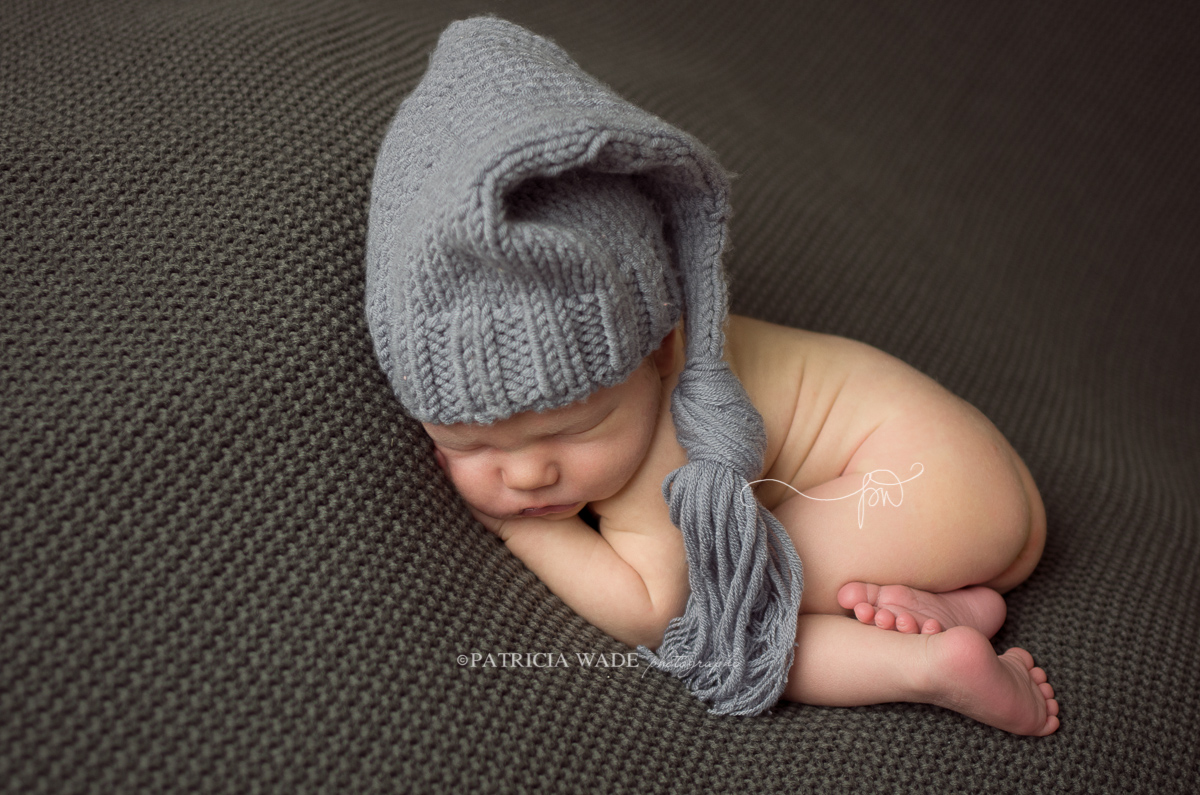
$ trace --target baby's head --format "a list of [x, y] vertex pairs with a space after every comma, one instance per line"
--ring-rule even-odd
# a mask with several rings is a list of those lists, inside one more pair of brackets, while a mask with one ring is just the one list
[[585, 504], [612, 496], [628, 481], [646, 453], [663, 400], [663, 382], [674, 365], [673, 332], [650, 355], [644, 352], [663, 332], [663, 324], [678, 316], [677, 283], [662, 232], [662, 216], [629, 176], [583, 172], [527, 181], [507, 196], [503, 210], [510, 237], [519, 241], [513, 261], [497, 265], [490, 288], [471, 295], [467, 289], [459, 296], [468, 302], [481, 295], [494, 324], [484, 332], [499, 336], [494, 327], [505, 326], [509, 335], [492, 346], [474, 344], [465, 354], [488, 358], [506, 381], [498, 400], [478, 400], [483, 388], [452, 395], [466, 411], [422, 423], [434, 442], [438, 461], [466, 501], [476, 510], [493, 517], [572, 515]]
[[646, 357], [626, 380], [614, 386], [599, 389], [586, 398], [556, 409], [522, 412], [490, 424], [457, 423], [446, 425], [422, 423], [435, 446], [437, 460], [466, 502], [478, 512], [499, 519], [532, 516], [561, 518], [575, 514], [586, 504], [611, 497], [627, 484], [641, 465], [650, 446], [667, 391], [681, 357], [673, 330], [655, 352]]
[[630, 175], [578, 172], [525, 181], [507, 195], [502, 208], [507, 240], [491, 258], [458, 256], [455, 284], [425, 298], [453, 317], [440, 330], [436, 324], [414, 324], [409, 331], [409, 346], [430, 352], [411, 358], [416, 367], [403, 375], [399, 395], [435, 443], [437, 459], [469, 506], [493, 518], [572, 515], [590, 502], [612, 497], [632, 476], [646, 454], [676, 360], [673, 324], [680, 315], [679, 282], [663, 232], [663, 215]]

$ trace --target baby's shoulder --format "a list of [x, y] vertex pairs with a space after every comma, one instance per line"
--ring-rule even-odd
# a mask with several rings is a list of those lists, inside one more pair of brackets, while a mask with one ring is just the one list
[[899, 363], [895, 358], [867, 344], [843, 337], [798, 329], [738, 315], [730, 315], [726, 335], [726, 359], [743, 382], [780, 380], [785, 372], [792, 375], [809, 371], [813, 377], [834, 378], [865, 368], [890, 368]]
[[845, 338], [787, 327], [732, 314], [727, 327], [725, 357], [760, 412], [783, 411], [783, 407], [794, 409], [802, 391], [822, 393], [842, 391], [850, 377], [875, 372], [882, 374], [894, 368], [897, 360], [868, 345]]

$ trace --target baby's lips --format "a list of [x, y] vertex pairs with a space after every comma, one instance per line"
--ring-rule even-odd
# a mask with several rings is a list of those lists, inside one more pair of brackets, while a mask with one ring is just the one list
[[557, 513], [567, 512], [575, 508], [578, 503], [572, 503], [568, 504], [539, 506], [523, 509], [520, 514], [522, 517], [534, 517]]

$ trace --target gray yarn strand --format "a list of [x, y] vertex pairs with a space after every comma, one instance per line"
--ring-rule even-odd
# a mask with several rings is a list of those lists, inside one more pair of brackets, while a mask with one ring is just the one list
[[757, 714], [772, 706], [781, 696], [794, 655], [795, 631], [803, 585], [802, 564], [782, 524], [750, 493], [748, 479], [756, 477], [765, 445], [765, 429], [739, 381], [722, 361], [704, 360], [687, 365], [672, 396], [672, 411], [678, 439], [688, 453], [689, 463], [670, 474], [662, 486], [672, 520], [682, 531], [688, 561], [690, 593], [684, 615], [672, 620], [657, 651], [638, 647], [651, 666], [679, 676], [696, 696], [710, 703], [713, 713], [738, 715]]

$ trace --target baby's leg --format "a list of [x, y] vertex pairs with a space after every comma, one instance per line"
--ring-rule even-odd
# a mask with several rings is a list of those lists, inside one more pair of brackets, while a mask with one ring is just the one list
[[[920, 477], [906, 485], [904, 501], [866, 507], [861, 528], [857, 523], [853, 501], [818, 502], [797, 495], [773, 510], [788, 531], [804, 564], [805, 584], [801, 608], [804, 613], [842, 614], [850, 609], [860, 621], [906, 633], [937, 632], [959, 625], [971, 626], [990, 638], [1005, 621], [1005, 601], [995, 589], [977, 585], [992, 582], [1021, 551], [1013, 549], [1016, 533], [997, 532], [988, 538], [986, 520], [958, 518], [953, 505], [940, 498], [932, 478], [923, 490]], [[861, 487], [862, 475], [854, 474], [808, 490], [806, 495], [827, 499], [847, 494]], [[936, 506], [944, 506], [940, 518]]]
[[784, 698], [813, 705], [850, 706], [907, 701], [932, 704], [960, 712], [976, 720], [1015, 734], [1045, 736], [1059, 728], [1058, 705], [1044, 671], [1034, 666], [1032, 657], [1023, 649], [1010, 649], [998, 657], [987, 639], [978, 631], [961, 625], [939, 634], [917, 635], [883, 632], [842, 616], [806, 615], [798, 620], [796, 659], [789, 673]]

